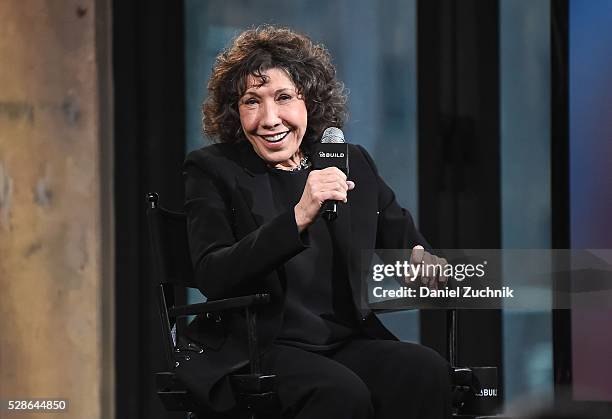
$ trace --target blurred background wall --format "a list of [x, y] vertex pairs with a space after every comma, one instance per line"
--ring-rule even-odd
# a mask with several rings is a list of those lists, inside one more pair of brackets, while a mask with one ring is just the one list
[[[59, 417], [78, 418], [114, 417], [113, 313], [112, 238], [112, 91], [110, 65], [110, 2], [101, 0], [64, 1], [4, 0], [0, 4], [0, 272], [0, 399], [56, 398], [68, 400], [68, 410]], [[37, 413], [25, 413], [15, 417], [33, 417]], [[12, 417], [13, 413], [2, 411], [0, 417]]]

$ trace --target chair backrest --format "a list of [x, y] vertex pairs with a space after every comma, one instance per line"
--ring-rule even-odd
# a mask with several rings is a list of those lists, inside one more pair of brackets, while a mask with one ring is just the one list
[[159, 276], [159, 282], [163, 284], [172, 284], [184, 287], [195, 287], [193, 269], [188, 241], [186, 219], [185, 213], [167, 210], [158, 205], [159, 195], [155, 193], [148, 193], [147, 198], [149, 205], [147, 214], [155, 266]]
[[173, 371], [180, 359], [188, 359], [184, 349], [189, 350], [189, 344], [180, 350], [176, 349], [177, 342], [173, 332], [177, 325], [177, 320], [169, 315], [180, 317], [197, 313], [213, 313], [217, 311], [244, 310], [247, 324], [247, 335], [251, 370], [250, 374], [232, 374], [232, 385], [240, 407], [254, 419], [254, 412], [261, 412], [267, 417], [279, 417], [277, 395], [274, 389], [276, 385], [276, 375], [261, 375], [256, 329], [256, 314], [253, 306], [269, 302], [269, 294], [260, 294], [243, 296], [190, 305], [176, 306], [174, 298], [174, 287], [195, 287], [194, 274], [189, 250], [186, 217], [184, 213], [171, 211], [159, 207], [159, 194], [150, 192], [147, 196], [148, 207], [147, 214], [153, 257], [153, 264], [159, 281], [158, 304], [169, 371], [156, 374], [158, 381], [158, 393], [168, 410], [188, 410], [197, 407], [198, 411], [203, 410], [211, 417], [205, 407], [197, 403], [191, 404], [194, 398], [184, 386], [176, 390], [176, 376]]
[[159, 194], [150, 192], [147, 196], [147, 218], [151, 242], [154, 269], [159, 284], [158, 295], [158, 305], [167, 360], [169, 368], [174, 368], [174, 350], [176, 343], [176, 319], [169, 317], [167, 310], [175, 305], [175, 287], [194, 287], [194, 273], [189, 250], [186, 221], [186, 215], [182, 212], [170, 211], [159, 206]]

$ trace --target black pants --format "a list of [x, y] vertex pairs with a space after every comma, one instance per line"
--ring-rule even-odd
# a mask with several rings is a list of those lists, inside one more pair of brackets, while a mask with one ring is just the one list
[[373, 418], [382, 419], [445, 419], [451, 417], [451, 389], [448, 363], [433, 350], [416, 344], [393, 341], [359, 339], [350, 341], [337, 350], [325, 354], [315, 353], [285, 345], [275, 345], [262, 356], [262, 369], [264, 373], [276, 374], [283, 418], [310, 419], [328, 418], [341, 419]]

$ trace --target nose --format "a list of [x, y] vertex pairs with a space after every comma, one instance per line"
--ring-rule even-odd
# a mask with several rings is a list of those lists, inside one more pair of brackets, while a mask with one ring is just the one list
[[261, 108], [261, 113], [260, 124], [262, 128], [270, 130], [276, 128], [282, 124], [282, 120], [279, 114], [277, 105], [272, 101], [270, 102], [266, 101]]

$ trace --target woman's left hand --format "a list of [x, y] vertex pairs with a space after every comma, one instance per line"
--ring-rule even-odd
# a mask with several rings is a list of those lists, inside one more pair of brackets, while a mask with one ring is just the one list
[[[448, 277], [444, 274], [445, 268], [448, 263], [446, 259], [433, 255], [426, 251], [421, 245], [418, 245], [413, 248], [410, 260], [410, 263], [414, 266], [421, 265], [418, 276], [423, 284], [428, 286], [431, 289], [438, 289], [445, 286], [448, 281]], [[413, 278], [407, 278], [406, 281], [413, 281]]]

